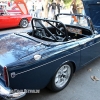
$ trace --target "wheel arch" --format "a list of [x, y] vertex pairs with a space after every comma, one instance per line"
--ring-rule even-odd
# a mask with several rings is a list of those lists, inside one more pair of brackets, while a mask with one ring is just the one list
[[59, 66], [55, 71], [51, 78], [52, 80], [52, 78], [60, 67], [65, 64], [67, 63], [71, 63], [73, 68], [73, 73], [75, 73], [76, 69], [76, 65], [74, 61], [68, 60], [64, 62], [59, 65]]
[[72, 61], [68, 60], [68, 61], [63, 62], [60, 66], [67, 63], [71, 63], [73, 67], [73, 73], [75, 73], [76, 69], [76, 65], [74, 61]]
[[26, 19], [28, 22], [29, 23], [28, 19], [24, 17], [20, 19], [19, 26], [20, 24], [20, 22], [24, 19]]
[[[61, 66], [68, 64], [71, 66], [72, 66], [72, 74], [69, 79], [69, 81], [61, 90], [65, 88], [69, 83], [73, 74], [76, 70], [76, 65], [74, 61], [68, 61], [70, 60], [66, 61], [60, 64], [58, 68], [56, 70], [54, 74], [47, 85], [47, 88], [51, 90], [52, 90], [52, 85], [51, 84], [53, 81], [53, 79], [55, 75]], [[57, 92], [55, 89], [54, 92]], [[59, 90], [58, 89], [58, 91], [59, 91]]]

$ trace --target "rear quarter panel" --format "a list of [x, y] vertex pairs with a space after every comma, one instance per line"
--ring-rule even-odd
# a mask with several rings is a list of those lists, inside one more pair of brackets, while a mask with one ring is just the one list
[[[29, 15], [15, 14], [17, 15], [11, 15], [10, 18], [11, 18], [11, 22], [13, 25], [18, 26], [19, 25], [21, 20], [23, 19], [27, 19], [28, 21], [29, 22], [30, 22], [32, 17]], [[15, 24], [13, 24], [13, 23], [14, 23]]]
[[28, 20], [28, 22], [30, 22], [32, 18], [32, 16], [30, 15], [19, 15], [19, 19], [23, 19], [24, 18]]
[[[8, 65], [9, 79], [10, 83], [10, 87], [13, 89], [41, 89], [47, 86], [47, 85], [56, 72], [60, 67], [62, 64], [67, 62], [68, 61], [72, 61], [76, 64], [77, 68], [78, 69], [79, 69], [80, 59], [80, 48], [78, 43], [69, 43], [68, 45], [64, 44], [64, 45], [49, 47], [44, 50], [40, 52], [38, 52], [42, 55], [42, 59], [40, 61], [36, 61], [33, 59], [33, 55], [30, 55], [30, 56], [23, 59], [15, 63]], [[14, 77], [12, 77], [12, 74], [14, 74]]]

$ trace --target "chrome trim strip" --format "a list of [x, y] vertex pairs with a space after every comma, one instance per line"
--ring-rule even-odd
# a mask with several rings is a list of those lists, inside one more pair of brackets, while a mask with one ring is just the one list
[[36, 67], [22, 72], [15, 74], [16, 75], [17, 75], [30, 71], [38, 68], [51, 63], [61, 59], [67, 56], [71, 55], [80, 51], [80, 50], [77, 51], [72, 53], [64, 56], [60, 58], [54, 60], [50, 62], [44, 64]]

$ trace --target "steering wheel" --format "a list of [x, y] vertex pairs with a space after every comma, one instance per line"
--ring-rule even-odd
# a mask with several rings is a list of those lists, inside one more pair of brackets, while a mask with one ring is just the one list
[[60, 30], [56, 30], [57, 35], [60, 36], [65, 36], [64, 29], [64, 27], [60, 24], [59, 23], [56, 27]]
[[67, 40], [66, 41], [68, 40], [68, 30], [67, 30], [65, 25], [64, 27], [64, 25], [60, 23], [61, 24], [57, 24], [56, 28], [57, 26], [57, 28], [56, 32], [58, 36], [63, 37], [63, 41]]

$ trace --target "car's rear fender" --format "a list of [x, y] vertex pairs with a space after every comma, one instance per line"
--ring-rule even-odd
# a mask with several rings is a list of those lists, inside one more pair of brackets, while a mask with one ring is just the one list
[[[48, 57], [47, 57], [40, 61], [37, 61], [37, 63], [33, 63], [32, 59], [31, 61], [26, 61], [25, 61], [17, 66], [15, 64], [15, 68], [13, 67], [14, 68], [9, 68], [9, 75], [10, 83], [10, 87], [14, 89], [14, 88], [23, 89], [41, 89], [47, 86], [47, 85], [53, 76], [56, 72], [59, 67], [64, 63], [66, 63], [66, 61], [68, 61], [72, 62], [74, 66], [74, 71], [79, 68], [80, 53], [79, 52], [81, 51], [77, 52], [71, 54], [67, 56], [68, 55], [64, 55], [67, 53], [64, 52], [59, 55]], [[73, 56], [76, 56], [77, 58], [78, 59], [74, 59], [73, 57]], [[73, 60], [71, 61], [72, 57], [73, 58]], [[77, 68], [75, 67], [76, 65], [77, 67]], [[26, 62], [26, 64], [24, 63]], [[74, 63], [75, 62], [77, 63]]]

